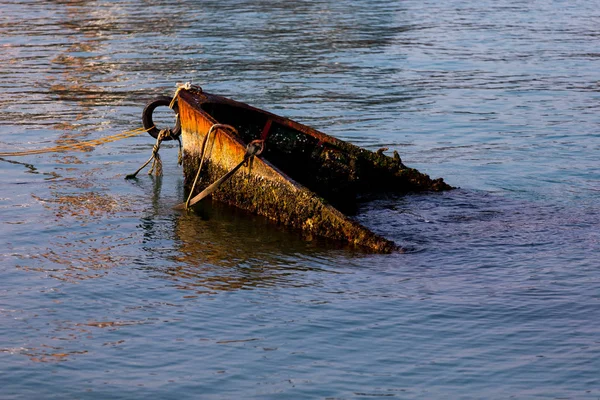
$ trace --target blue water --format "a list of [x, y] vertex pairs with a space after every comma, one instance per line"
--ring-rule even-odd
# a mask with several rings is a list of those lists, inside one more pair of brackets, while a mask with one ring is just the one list
[[176, 146], [163, 145], [164, 176], [123, 180], [148, 158], [154, 142], [146, 135], [100, 146], [90, 151], [2, 158], [0, 167], [0, 399], [254, 398], [259, 399], [462, 398], [600, 399], [600, 177], [597, 160], [600, 148], [600, 9], [595, 1], [301, 1], [51, 1], [0, 0], [0, 152], [26, 150], [103, 137], [139, 127], [143, 104], [157, 95], [173, 93], [176, 82], [192, 81], [208, 90], [276, 112], [367, 148], [397, 150], [405, 163], [460, 188], [446, 193], [380, 197], [364, 205], [356, 219], [407, 249], [405, 254], [371, 255], [319, 242], [305, 242], [294, 233], [214, 204], [189, 215], [171, 210], [184, 196]]

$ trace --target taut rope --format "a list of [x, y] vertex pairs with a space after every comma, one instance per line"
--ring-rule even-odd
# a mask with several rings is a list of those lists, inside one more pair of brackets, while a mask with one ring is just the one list
[[0, 157], [22, 156], [39, 154], [70, 151], [82, 151], [102, 144], [116, 141], [135, 136], [148, 131], [150, 129], [138, 128], [136, 129], [105, 137], [76, 143], [45, 148], [32, 150], [9, 152], [0, 152]]

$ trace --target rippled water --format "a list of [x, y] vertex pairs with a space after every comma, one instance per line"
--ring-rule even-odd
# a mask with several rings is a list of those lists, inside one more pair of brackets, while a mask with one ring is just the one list
[[364, 205], [357, 219], [410, 250], [406, 254], [368, 255], [318, 242], [306, 243], [292, 233], [215, 204], [189, 216], [171, 210], [184, 197], [174, 146], [163, 149], [164, 178], [122, 179], [148, 158], [154, 142], [146, 135], [98, 147], [90, 151], [0, 159], [0, 372], [0, 398], [366, 398], [384, 396], [403, 398], [600, 398], [600, 225], [598, 160], [600, 116], [600, 13], [594, 1], [299, 1], [48, 1], [0, 0], [0, 152], [26, 150], [106, 136], [139, 127], [141, 109], [155, 95], [172, 93], [176, 82], [190, 81], [218, 93], [282, 114], [364, 147], [398, 149], [404, 162], [461, 188], [447, 193], [378, 198]]

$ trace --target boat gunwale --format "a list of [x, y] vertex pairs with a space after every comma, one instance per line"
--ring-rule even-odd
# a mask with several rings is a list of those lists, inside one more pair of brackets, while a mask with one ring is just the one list
[[[224, 104], [241, 108], [261, 114], [266, 115], [273, 120], [278, 123], [282, 120], [287, 120], [295, 124], [302, 125], [283, 117], [277, 115], [228, 98], [203, 92], [198, 93], [182, 90], [179, 96], [183, 95], [182, 100], [194, 110], [199, 113], [212, 124], [218, 124], [222, 123], [201, 107], [202, 104], [214, 103], [215, 104]], [[322, 197], [313, 192], [307, 187], [283, 171], [267, 159], [260, 155], [256, 155], [254, 162], [258, 161], [263, 163], [267, 168], [271, 169], [274, 173], [279, 175], [292, 186], [297, 190], [306, 190], [311, 192], [321, 198]], [[236, 142], [240, 147], [245, 149], [247, 145], [238, 135], [232, 134], [228, 129], [216, 128], [219, 133]], [[205, 101], [194, 101], [202, 98], [200, 96], [204, 97]], [[186, 148], [184, 139], [183, 144], [184, 153]], [[310, 127], [304, 126], [305, 128], [310, 129]], [[191, 102], [187, 97], [191, 97]]]
[[[205, 92], [196, 92], [192, 90], [182, 90], [179, 95], [185, 101], [197, 110], [210, 117], [211, 121], [219, 122], [201, 107], [202, 104], [221, 104], [239, 108], [265, 116], [270, 120], [281, 125], [298, 131], [303, 134], [313, 137], [321, 142], [337, 147], [346, 142], [289, 118], [275, 114], [265, 110], [226, 97]], [[201, 101], [195, 101], [190, 99], [196, 99]]]

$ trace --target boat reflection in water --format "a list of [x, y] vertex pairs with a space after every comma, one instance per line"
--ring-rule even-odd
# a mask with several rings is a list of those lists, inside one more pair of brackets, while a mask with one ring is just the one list
[[178, 251], [174, 258], [179, 262], [163, 271], [175, 280], [180, 288], [200, 292], [245, 289], [274, 286], [290, 286], [301, 287], [310, 284], [301, 277], [304, 272], [315, 271], [334, 273], [325, 266], [331, 266], [331, 259], [337, 256], [354, 254], [359, 256], [364, 254], [338, 242], [317, 237], [311, 238], [303, 237], [287, 227], [277, 226], [265, 218], [216, 202], [207, 201], [195, 208], [195, 213], [186, 213], [178, 214], [175, 221], [175, 239], [178, 243]]

